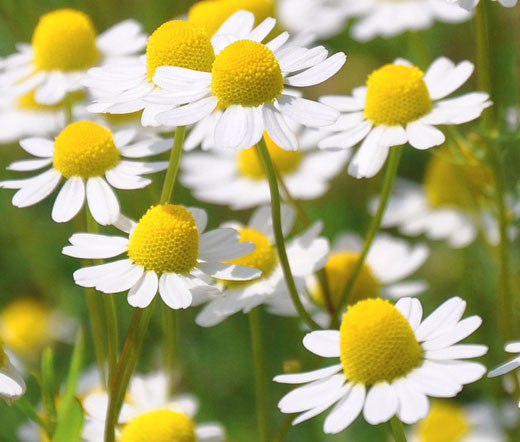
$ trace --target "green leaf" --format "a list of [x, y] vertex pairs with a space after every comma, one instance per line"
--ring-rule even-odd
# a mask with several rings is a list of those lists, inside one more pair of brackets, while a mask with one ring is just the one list
[[73, 397], [71, 404], [67, 409], [61, 408], [64, 410], [60, 417], [57, 427], [52, 438], [52, 442], [68, 442], [81, 440], [80, 439], [84, 421], [83, 410], [82, 406], [79, 400]]

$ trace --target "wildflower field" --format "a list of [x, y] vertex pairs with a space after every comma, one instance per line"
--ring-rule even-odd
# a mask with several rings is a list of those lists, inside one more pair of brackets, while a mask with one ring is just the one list
[[303, 442], [336, 441], [495, 442], [520, 440], [520, 172], [520, 4], [515, 0], [131, 0], [0, 0], [0, 319], [0, 441], [185, 442]]

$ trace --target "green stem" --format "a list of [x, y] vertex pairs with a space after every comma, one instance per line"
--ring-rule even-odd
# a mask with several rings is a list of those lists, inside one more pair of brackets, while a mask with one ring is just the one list
[[281, 224], [281, 218], [280, 197], [276, 173], [264, 139], [262, 138], [257, 145], [256, 149], [268, 179], [271, 197], [272, 223], [278, 255], [288, 289], [293, 303], [301, 319], [313, 330], [322, 328], [312, 319], [309, 313], [305, 310], [298, 293], [290, 267], [285, 246], [285, 242]]
[[185, 126], [180, 126], [175, 129], [174, 143], [171, 151], [169, 165], [165, 178], [160, 198], [160, 205], [170, 201], [179, 167], [186, 130]]
[[393, 416], [390, 421], [391, 430], [394, 437], [395, 442], [407, 442], [406, 436], [404, 430], [402, 423], [397, 416]]
[[393, 146], [390, 150], [385, 176], [377, 210], [372, 220], [364, 242], [363, 248], [357, 261], [350, 277], [344, 288], [336, 311], [331, 322], [331, 328], [336, 328], [339, 324], [339, 315], [346, 307], [348, 303], [350, 294], [361, 271], [364, 263], [373, 241], [380, 228], [382, 219], [391, 193], [393, 189], [402, 152], [402, 146]]
[[408, 41], [412, 59], [415, 58], [420, 66], [424, 69], [426, 69], [430, 63], [431, 59], [430, 52], [427, 45], [422, 31], [408, 31]]
[[73, 120], [73, 110], [72, 112], [73, 104], [72, 95], [73, 94], [69, 93], [65, 96], [63, 104], [65, 115], [65, 121], [66, 125], [69, 125]]
[[161, 307], [162, 313], [164, 332], [164, 368], [169, 377], [169, 389], [172, 394], [175, 389], [175, 383], [176, 359], [178, 343], [178, 328], [177, 324], [178, 318], [177, 311], [170, 309], [166, 304], [162, 303]]
[[267, 406], [267, 397], [265, 383], [266, 376], [264, 350], [263, 351], [260, 320], [258, 307], [249, 312], [249, 320], [251, 337], [251, 341], [254, 363], [255, 389], [256, 393], [256, 404], [258, 432], [260, 442], [269, 442], [269, 430]]

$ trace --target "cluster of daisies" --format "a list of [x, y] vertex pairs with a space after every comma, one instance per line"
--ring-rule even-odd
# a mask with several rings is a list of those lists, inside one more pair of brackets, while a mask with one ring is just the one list
[[[307, 372], [280, 374], [273, 381], [294, 386], [277, 404], [282, 413], [296, 413], [295, 425], [329, 410], [322, 429], [326, 433], [341, 433], [361, 414], [371, 426], [395, 419], [414, 426], [407, 435], [410, 440], [453, 440], [473, 432], [501, 441], [493, 410], [479, 405], [463, 407], [453, 400], [465, 386], [485, 376], [486, 366], [472, 360], [487, 353], [486, 345], [460, 343], [480, 328], [480, 316], [463, 317], [467, 303], [455, 295], [427, 315], [417, 297], [428, 291], [428, 283], [415, 275], [431, 254], [426, 241], [411, 242], [386, 232], [376, 235], [368, 251], [355, 232], [344, 231], [331, 243], [323, 234], [323, 222], [308, 222], [298, 201], [320, 198], [328, 191], [332, 180], [344, 172], [356, 179], [375, 177], [390, 157], [406, 144], [420, 151], [437, 147], [429, 160], [423, 185], [398, 179], [382, 218], [382, 228], [395, 228], [403, 235], [445, 241], [450, 248], [468, 247], [481, 232], [492, 247], [500, 241], [499, 228], [488, 201], [495, 177], [478, 150], [457, 141], [455, 126], [475, 120], [493, 103], [486, 92], [456, 93], [474, 73], [473, 63], [440, 57], [424, 70], [403, 58], [376, 68], [351, 94], [323, 95], [316, 100], [304, 98], [305, 88], [325, 83], [342, 69], [347, 58], [343, 52], [332, 53], [314, 41], [340, 33], [352, 19], [351, 36], [360, 41], [428, 28], [436, 20], [455, 23], [470, 19], [478, 0], [282, 0], [203, 0], [193, 5], [185, 17], [166, 21], [148, 36], [134, 19], [125, 21], [98, 35], [90, 17], [74, 9], [58, 9], [40, 17], [30, 44], [19, 44], [16, 53], [0, 60], [0, 143], [17, 142], [29, 157], [9, 164], [12, 178], [0, 181], [0, 188], [15, 190], [11, 204], [22, 209], [52, 197], [51, 220], [60, 224], [87, 216], [88, 231], [73, 234], [61, 253], [88, 263], [72, 273], [75, 284], [107, 295], [125, 292], [129, 306], [147, 310], [157, 297], [171, 310], [200, 306], [195, 323], [210, 328], [241, 311], [247, 313], [262, 305], [273, 315], [296, 318], [304, 308], [316, 329], [305, 334], [302, 346], [315, 355], [333, 360], [333, 364]], [[198, 401], [189, 394], [172, 394], [166, 372], [132, 376], [115, 428], [118, 441], [158, 440], [215, 442], [226, 440], [220, 423], [195, 423]], [[33, 298], [19, 298], [0, 312], [0, 396], [10, 403], [24, 394], [26, 370], [53, 340], [69, 341], [75, 324]], [[118, 194], [150, 186], [153, 175], [167, 170], [164, 189], [178, 179], [201, 202], [253, 210], [247, 223], [229, 220], [210, 230], [206, 211], [161, 197], [133, 220], [124, 213]], [[80, 377], [76, 391], [85, 416], [82, 440], [104, 441], [109, 394], [95, 368]], [[285, 201], [277, 208], [262, 148], [272, 164]], [[39, 428], [27, 423], [18, 431], [22, 440], [40, 440]], [[519, 356], [488, 374], [495, 377], [520, 366]], [[512, 217], [520, 217], [520, 204], [509, 194], [507, 200]], [[382, 202], [376, 197], [366, 208], [374, 214]], [[507, 344], [507, 352], [520, 353], [520, 343]], [[504, 7], [514, 7], [516, 0], [500, 0]], [[297, 229], [297, 217], [303, 218], [304, 228]], [[97, 232], [104, 225], [111, 234]]]

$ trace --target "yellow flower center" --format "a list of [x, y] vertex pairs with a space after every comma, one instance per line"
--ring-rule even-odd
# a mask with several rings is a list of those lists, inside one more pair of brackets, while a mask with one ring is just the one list
[[267, 18], [275, 16], [275, 6], [273, 0], [204, 0], [196, 3], [191, 7], [188, 13], [188, 20], [195, 25], [205, 29], [208, 35], [212, 36], [224, 22], [228, 18], [234, 13], [240, 10], [246, 10], [252, 12], [255, 16], [255, 24], [258, 24]]
[[157, 66], [176, 66], [199, 71], [209, 72], [215, 58], [213, 49], [210, 39], [203, 29], [195, 26], [188, 22], [183, 20], [172, 20], [164, 23], [153, 32], [148, 41], [146, 50], [147, 62], [147, 75], [151, 82]]
[[213, 64], [211, 89], [224, 108], [231, 105], [258, 106], [264, 103], [272, 102], [283, 92], [283, 79], [281, 69], [277, 60], [273, 53], [266, 45], [250, 40], [239, 40], [229, 45], [217, 55]]
[[52, 341], [50, 311], [43, 303], [31, 298], [21, 298], [12, 302], [4, 308], [0, 314], [0, 334], [4, 339], [6, 344], [18, 354], [25, 358], [30, 358], [37, 357], [41, 350]]
[[[302, 155], [301, 151], [290, 151], [280, 148], [269, 136], [265, 131], [264, 138], [272, 160], [278, 172], [283, 175], [293, 172], [297, 169], [301, 162]], [[238, 170], [245, 176], [255, 179], [262, 179], [265, 177], [264, 170], [254, 146], [240, 151], [237, 154]]]
[[429, 414], [418, 425], [417, 431], [420, 442], [459, 442], [471, 429], [471, 425], [468, 420], [463, 407], [455, 402], [445, 401], [436, 401], [431, 404]]
[[99, 55], [96, 45], [96, 33], [90, 18], [82, 12], [71, 9], [59, 9], [41, 16], [33, 35], [32, 42], [34, 53], [34, 63], [39, 70], [52, 70], [71, 71], [87, 69], [97, 62]]
[[[64, 99], [57, 103], [52, 105], [45, 105], [41, 104], [36, 101], [34, 96], [35, 90], [33, 90], [21, 95], [17, 98], [16, 104], [19, 109], [41, 111], [50, 110], [48, 111], [61, 109], [64, 105], [65, 99]], [[85, 99], [85, 91], [75, 91], [70, 93], [69, 93], [67, 98], [71, 100], [74, 103]]]
[[170, 410], [164, 409], [162, 410], [155, 410], [138, 416], [125, 425], [117, 442], [196, 442], [195, 426], [193, 420], [182, 413]]
[[365, 299], [348, 308], [342, 319], [340, 330], [340, 357], [346, 377], [349, 381], [370, 385], [385, 381], [389, 382], [404, 376], [420, 364], [422, 359], [422, 353], [421, 348], [408, 321], [388, 300], [378, 299]]
[[79, 121], [70, 124], [62, 130], [55, 140], [53, 166], [67, 178], [74, 176], [78, 176], [86, 178], [103, 175], [109, 169], [115, 166], [118, 162], [120, 157], [119, 152], [115, 145], [111, 131], [96, 123], [89, 121]]
[[388, 126], [405, 125], [425, 115], [431, 110], [432, 104], [427, 87], [423, 79], [423, 72], [415, 66], [410, 66], [387, 64], [369, 75], [367, 82], [367, 91], [364, 114], [366, 118], [370, 120], [376, 125], [384, 125]]
[[433, 154], [427, 164], [424, 181], [424, 186], [428, 202], [433, 207], [443, 207], [450, 206], [470, 210], [478, 208], [483, 203], [485, 203], [487, 196], [486, 190], [493, 185], [493, 175], [489, 167], [482, 165], [477, 162], [473, 164], [456, 164], [450, 155], [441, 157]]
[[128, 249], [128, 256], [137, 264], [141, 265], [147, 270], [151, 270], [157, 273], [187, 273], [194, 268], [197, 262], [199, 247], [199, 233], [193, 215], [185, 207], [169, 204], [164, 204], [150, 207], [139, 221], [130, 238]]
[[[325, 269], [329, 292], [331, 297], [332, 304], [337, 308], [340, 302], [345, 287], [351, 276], [356, 263], [359, 257], [359, 253], [346, 251], [331, 254], [325, 266]], [[361, 300], [369, 298], [377, 298], [379, 294], [380, 284], [367, 264], [363, 264], [362, 268], [350, 293], [349, 298], [349, 305], [353, 305]], [[311, 290], [310, 294], [313, 300], [321, 306], [325, 306], [325, 301], [323, 292], [320, 284], [316, 284]]]
[[240, 235], [240, 242], [248, 241], [254, 243], [255, 248], [251, 253], [228, 262], [237, 265], [247, 266], [258, 269], [262, 271], [262, 275], [258, 278], [251, 281], [221, 281], [229, 287], [237, 287], [256, 282], [260, 279], [269, 276], [274, 269], [278, 261], [276, 251], [274, 246], [264, 234], [257, 230], [246, 227], [238, 228]]

